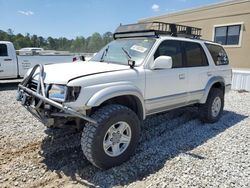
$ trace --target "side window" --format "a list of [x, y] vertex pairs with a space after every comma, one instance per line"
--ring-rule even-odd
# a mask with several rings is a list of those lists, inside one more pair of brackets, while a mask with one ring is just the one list
[[0, 56], [8, 56], [7, 47], [7, 45], [5, 44], [0, 44]]
[[225, 51], [222, 47], [217, 45], [211, 44], [206, 43], [206, 45], [213, 59], [215, 64], [218, 65], [228, 65], [229, 63], [228, 57]]
[[160, 56], [171, 56], [172, 58], [173, 64], [173, 68], [178, 68], [183, 67], [182, 51], [181, 48], [181, 42], [172, 40], [166, 40], [168, 41], [163, 41], [159, 46], [155, 53], [154, 57], [155, 59]]
[[186, 66], [189, 67], [193, 67], [208, 66], [208, 63], [206, 55], [203, 49], [200, 44], [191, 42], [182, 42], [184, 43], [184, 47], [186, 56]]

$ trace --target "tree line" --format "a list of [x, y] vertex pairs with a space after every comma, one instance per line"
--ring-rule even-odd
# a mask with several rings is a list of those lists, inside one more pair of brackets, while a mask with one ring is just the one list
[[85, 38], [81, 36], [77, 37], [74, 39], [68, 39], [64, 37], [56, 38], [51, 37], [45, 38], [41, 36], [27, 34], [23, 35], [19, 33], [18, 34], [14, 34], [13, 30], [9, 29], [6, 31], [0, 30], [0, 41], [11, 41], [14, 45], [16, 49], [17, 50], [18, 50], [25, 47], [38, 47], [43, 48], [46, 50], [60, 50], [73, 52], [78, 53], [76, 52], [83, 53], [81, 52], [89, 53], [93, 53], [98, 51], [104, 46], [108, 43], [113, 40], [113, 35], [111, 32], [107, 32], [102, 35], [100, 33], [96, 32], [92, 34], [93, 35], [86, 38]]

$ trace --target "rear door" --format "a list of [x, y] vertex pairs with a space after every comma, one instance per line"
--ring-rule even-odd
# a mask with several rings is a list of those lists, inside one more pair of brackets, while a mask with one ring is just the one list
[[209, 65], [207, 57], [200, 43], [196, 42], [183, 41], [183, 48], [185, 55], [185, 66], [187, 67], [188, 81], [188, 101], [190, 102], [199, 100], [203, 97], [204, 90], [209, 79], [213, 76], [212, 73], [212, 69]]
[[17, 68], [16, 61], [13, 59], [11, 51], [8, 48], [7, 44], [0, 44], [0, 78], [12, 78], [17, 76]]

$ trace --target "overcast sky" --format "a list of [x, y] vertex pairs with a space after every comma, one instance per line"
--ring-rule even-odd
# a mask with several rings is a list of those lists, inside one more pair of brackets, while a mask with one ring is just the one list
[[194, 8], [209, 4], [217, 3], [224, 0], [142, 0], [0, 0], [0, 29], [5, 31], [9, 28], [13, 29], [15, 34], [20, 33], [24, 34], [27, 33], [40, 35], [46, 37], [50, 36], [55, 37], [61, 37], [74, 38], [77, 36], [82, 36], [86, 37], [91, 35], [94, 32], [104, 33], [104, 32], [109, 31], [113, 32], [120, 23], [124, 24], [137, 22], [139, 19], [148, 17], [161, 15], [186, 9]]

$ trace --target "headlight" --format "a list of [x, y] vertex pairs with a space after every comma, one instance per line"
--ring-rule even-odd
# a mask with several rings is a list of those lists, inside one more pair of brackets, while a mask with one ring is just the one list
[[75, 101], [78, 97], [81, 90], [81, 87], [73, 86], [75, 87], [69, 87], [62, 85], [60, 85], [52, 84], [48, 92], [48, 97], [53, 100], [60, 102], [71, 102]]
[[48, 92], [48, 97], [53, 100], [61, 102], [64, 102], [66, 99], [67, 87], [63, 85], [52, 85], [49, 91]]

